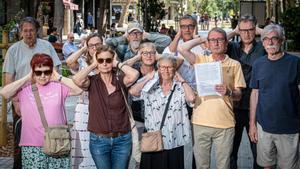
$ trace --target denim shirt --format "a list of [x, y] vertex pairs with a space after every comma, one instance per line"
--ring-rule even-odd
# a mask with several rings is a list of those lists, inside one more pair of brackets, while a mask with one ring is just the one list
[[[124, 36], [119, 36], [121, 37], [109, 38], [106, 40], [106, 44], [114, 48], [116, 51], [122, 62], [131, 58], [136, 54], [131, 51], [129, 44], [127, 40]], [[147, 40], [154, 43], [158, 52], [161, 53], [164, 49], [166, 47], [170, 44], [171, 40], [171, 39], [169, 36], [160, 34], [158, 33], [149, 33], [145, 40]]]

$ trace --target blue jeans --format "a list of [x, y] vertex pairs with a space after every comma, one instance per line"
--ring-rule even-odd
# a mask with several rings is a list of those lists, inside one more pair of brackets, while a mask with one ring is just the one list
[[131, 151], [132, 145], [132, 139], [131, 132], [128, 133], [123, 135], [115, 138], [110, 138], [97, 135], [93, 133], [90, 133], [90, 151], [93, 159], [96, 165], [97, 169], [126, 169], [129, 159]]

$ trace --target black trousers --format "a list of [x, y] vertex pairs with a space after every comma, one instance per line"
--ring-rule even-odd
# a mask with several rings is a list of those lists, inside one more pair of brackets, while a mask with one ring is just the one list
[[142, 153], [141, 160], [140, 169], [184, 169], [184, 150], [183, 146], [169, 150], [165, 150], [160, 152]]
[[[249, 110], [235, 109], [234, 110], [236, 123], [235, 128], [235, 134], [233, 144], [233, 150], [230, 157], [230, 169], [237, 169], [238, 152], [242, 138], [244, 127], [245, 127], [248, 134], [249, 131]], [[249, 135], [247, 134], [249, 142], [250, 142], [250, 147], [252, 152], [253, 158], [253, 169], [263, 169], [262, 167], [258, 166], [258, 164], [256, 162], [257, 153], [256, 148], [256, 144], [250, 141]]]

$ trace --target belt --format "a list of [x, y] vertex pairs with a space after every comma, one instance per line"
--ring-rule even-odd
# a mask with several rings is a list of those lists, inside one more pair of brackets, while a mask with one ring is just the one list
[[96, 134], [98, 136], [100, 136], [110, 138], [114, 138], [124, 135], [128, 133], [128, 131], [126, 132], [118, 132], [104, 133], [93, 133]]

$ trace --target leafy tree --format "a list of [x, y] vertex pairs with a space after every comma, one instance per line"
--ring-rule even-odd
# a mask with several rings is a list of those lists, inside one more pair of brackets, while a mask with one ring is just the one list
[[143, 18], [144, 27], [145, 31], [149, 32], [154, 31], [154, 32], [158, 32], [158, 28], [160, 24], [160, 22], [164, 17], [166, 14], [165, 9], [164, 11], [165, 3], [157, 0], [142, 0], [141, 2], [140, 0], [138, 5], [142, 12]]
[[282, 24], [285, 30], [287, 39], [289, 39], [293, 41], [294, 42], [289, 44], [291, 45], [289, 45], [292, 50], [300, 51], [300, 40], [299, 42], [300, 36], [300, 7], [293, 7], [295, 8], [291, 8], [285, 11], [282, 16]]

